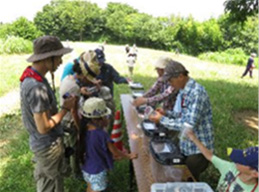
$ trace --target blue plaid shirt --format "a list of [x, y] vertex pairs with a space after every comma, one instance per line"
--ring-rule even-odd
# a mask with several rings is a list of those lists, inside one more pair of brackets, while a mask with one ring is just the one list
[[[212, 113], [210, 101], [206, 91], [203, 86], [199, 84], [191, 78], [189, 79], [183, 90], [182, 89], [181, 113], [175, 116], [175, 112], [168, 112], [166, 116], [164, 116], [160, 119], [160, 123], [169, 129], [180, 131], [183, 129], [183, 123], [185, 122], [193, 126], [193, 131], [197, 137], [208, 149], [213, 150], [214, 148], [214, 138], [212, 120]], [[188, 139], [184, 139], [180, 138], [180, 148], [182, 153], [187, 156], [199, 153], [201, 153], [194, 143]]]

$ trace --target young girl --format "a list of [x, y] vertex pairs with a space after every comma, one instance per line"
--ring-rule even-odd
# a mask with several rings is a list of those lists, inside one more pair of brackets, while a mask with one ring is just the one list
[[87, 192], [93, 192], [102, 191], [106, 189], [107, 185], [107, 171], [113, 169], [113, 155], [119, 158], [123, 158], [132, 159], [137, 158], [137, 154], [133, 153], [125, 154], [118, 150], [114, 145], [107, 132], [102, 129], [107, 126], [109, 122], [108, 118], [111, 113], [111, 109], [107, 108], [103, 99], [93, 97], [86, 100], [83, 106], [82, 113], [83, 117], [81, 127], [83, 130], [81, 134], [81, 147], [83, 147], [80, 154], [82, 163], [82, 171], [84, 178], [87, 183]]

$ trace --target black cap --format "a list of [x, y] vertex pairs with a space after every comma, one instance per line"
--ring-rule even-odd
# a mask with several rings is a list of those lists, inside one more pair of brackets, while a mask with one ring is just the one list
[[100, 64], [103, 64], [105, 61], [105, 56], [104, 52], [100, 49], [95, 49], [95, 50], [97, 57], [98, 60]]

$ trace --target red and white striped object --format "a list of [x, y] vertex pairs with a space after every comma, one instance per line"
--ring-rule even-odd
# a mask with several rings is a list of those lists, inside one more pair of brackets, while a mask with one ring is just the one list
[[122, 151], [123, 149], [123, 145], [122, 140], [123, 136], [122, 133], [121, 120], [120, 115], [120, 111], [118, 111], [120, 110], [116, 111], [115, 116], [113, 127], [111, 134], [111, 138], [114, 142], [114, 144], [118, 149]]

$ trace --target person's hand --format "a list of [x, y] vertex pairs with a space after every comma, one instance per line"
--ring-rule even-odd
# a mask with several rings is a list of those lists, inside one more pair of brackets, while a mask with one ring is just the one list
[[92, 94], [92, 93], [88, 91], [86, 87], [81, 87], [80, 89], [80, 93], [83, 95], [87, 96], [91, 96]]
[[100, 80], [96, 80], [96, 78], [93, 82], [93, 83], [98, 89], [99, 91], [102, 85], [102, 80], [98, 79]]
[[154, 111], [154, 113], [153, 111], [149, 117], [149, 120], [155, 123], [159, 123], [161, 118], [162, 118], [163, 115], [160, 113], [156, 111]]
[[165, 110], [161, 108], [157, 108], [155, 111], [159, 112], [160, 114], [165, 115], [166, 114]]
[[73, 107], [74, 109], [76, 105], [77, 97], [75, 96], [71, 96], [69, 97], [65, 99], [64, 98], [64, 102], [62, 106], [63, 108], [71, 110]]
[[192, 141], [194, 141], [196, 138], [197, 140], [197, 138], [193, 131], [191, 130], [193, 129], [188, 129], [185, 131], [185, 135]]
[[136, 106], [136, 107], [147, 103], [147, 99], [143, 97], [139, 97], [137, 98], [133, 101], [133, 105]]
[[134, 159], [138, 158], [138, 154], [133, 152], [129, 154], [128, 155], [129, 159]]

